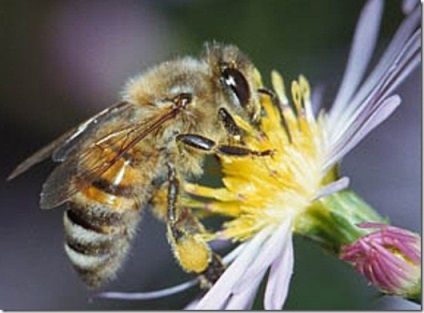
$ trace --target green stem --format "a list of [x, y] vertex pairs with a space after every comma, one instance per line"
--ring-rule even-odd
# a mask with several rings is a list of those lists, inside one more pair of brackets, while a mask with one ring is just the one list
[[338, 254], [341, 246], [350, 244], [371, 231], [359, 228], [355, 225], [362, 222], [370, 222], [387, 223], [387, 220], [378, 215], [372, 208], [355, 193], [351, 189], [346, 189], [316, 201], [309, 207], [307, 213], [299, 216], [295, 225], [295, 232], [318, 242], [333, 253]]
[[[329, 196], [317, 200], [308, 208], [306, 212], [298, 217], [295, 224], [295, 233], [302, 236], [310, 239], [318, 243], [324, 248], [338, 257], [342, 245], [349, 245], [365, 235], [373, 231], [372, 229], [365, 229], [357, 227], [357, 223], [368, 222], [374, 222], [387, 224], [388, 220], [382, 217], [353, 191], [349, 189], [345, 189]], [[421, 282], [416, 286], [408, 290], [407, 294], [397, 294], [405, 299], [421, 305]]]

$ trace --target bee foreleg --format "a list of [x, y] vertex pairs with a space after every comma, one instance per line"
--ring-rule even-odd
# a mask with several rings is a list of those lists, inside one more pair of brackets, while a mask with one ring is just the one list
[[177, 136], [178, 141], [193, 148], [205, 151], [210, 151], [218, 154], [222, 154], [232, 156], [252, 156], [250, 155], [259, 156], [269, 156], [273, 154], [275, 150], [270, 150], [258, 151], [247, 148], [241, 146], [231, 145], [225, 145], [217, 144], [212, 140], [207, 138], [200, 135], [192, 134], [182, 134]]
[[200, 135], [194, 134], [181, 134], [176, 137], [177, 142], [179, 142], [183, 144], [199, 150], [208, 151], [214, 152], [213, 151], [216, 145], [216, 143], [212, 140]]
[[238, 143], [243, 144], [242, 136], [242, 132], [229, 112], [224, 108], [219, 108], [218, 113], [219, 117], [229, 137], [230, 141], [230, 143]]
[[215, 149], [215, 153], [231, 156], [247, 156], [251, 155], [256, 156], [270, 156], [274, 154], [274, 150], [270, 150], [258, 151], [238, 146], [226, 145], [218, 145]]

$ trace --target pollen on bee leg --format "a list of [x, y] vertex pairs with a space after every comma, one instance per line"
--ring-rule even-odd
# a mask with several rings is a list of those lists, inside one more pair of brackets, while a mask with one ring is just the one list
[[211, 259], [211, 251], [206, 242], [201, 239], [196, 235], [192, 236], [184, 236], [180, 238], [175, 241], [173, 246], [175, 255], [178, 261], [183, 269], [188, 272], [200, 273], [206, 270]]
[[206, 238], [208, 234], [200, 222], [190, 209], [183, 207], [179, 207], [176, 220], [174, 221], [168, 221], [168, 227], [167, 234], [169, 242], [173, 250], [174, 256], [184, 270], [188, 272], [201, 273], [207, 268], [210, 262], [212, 253], [207, 243]]

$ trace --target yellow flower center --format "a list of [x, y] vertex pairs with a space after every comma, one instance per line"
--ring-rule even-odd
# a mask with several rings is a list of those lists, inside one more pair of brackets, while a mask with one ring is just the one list
[[[265, 115], [261, 117], [259, 131], [236, 116], [236, 122], [246, 133], [244, 140], [248, 148], [257, 151], [274, 150], [272, 156], [251, 156], [247, 157], [219, 156], [222, 168], [224, 188], [214, 188], [187, 183], [184, 188], [188, 193], [210, 199], [205, 205], [193, 200], [188, 202], [191, 206], [205, 209], [209, 212], [229, 217], [229, 221], [224, 223], [223, 228], [219, 235], [234, 240], [245, 240], [251, 237], [264, 228], [280, 225], [286, 218], [293, 218], [304, 212], [319, 193], [323, 176], [324, 142], [319, 119], [317, 123], [311, 108], [309, 84], [303, 76], [292, 83], [291, 90], [294, 106], [290, 106], [285, 91], [282, 77], [274, 71], [272, 77], [273, 86], [279, 103], [274, 103], [269, 95], [263, 94], [261, 101]], [[213, 234], [210, 239], [215, 238], [218, 234]]]

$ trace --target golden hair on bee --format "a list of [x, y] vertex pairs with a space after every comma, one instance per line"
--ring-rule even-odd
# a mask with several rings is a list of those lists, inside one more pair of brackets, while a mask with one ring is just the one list
[[43, 185], [40, 204], [43, 209], [54, 208], [66, 203], [67, 208], [64, 214], [65, 250], [72, 264], [84, 282], [91, 287], [98, 287], [114, 277], [124, 262], [139, 223], [142, 209], [150, 204], [155, 215], [167, 223], [167, 235], [176, 259], [184, 270], [200, 275], [203, 287], [208, 287], [217, 279], [224, 269], [219, 256], [212, 252], [204, 238], [205, 228], [191, 210], [182, 206], [179, 200], [181, 192], [180, 183], [191, 177], [199, 177], [203, 172], [203, 162], [206, 154], [223, 154], [236, 157], [269, 156], [271, 151], [253, 151], [243, 146], [243, 132], [233, 117], [238, 115], [248, 123], [256, 123], [260, 110], [258, 91], [260, 87], [253, 64], [234, 45], [206, 44], [201, 58], [184, 57], [162, 63], [129, 80], [124, 89], [122, 100], [72, 129], [21, 163], [8, 178], [12, 179], [48, 157], [59, 163]]

